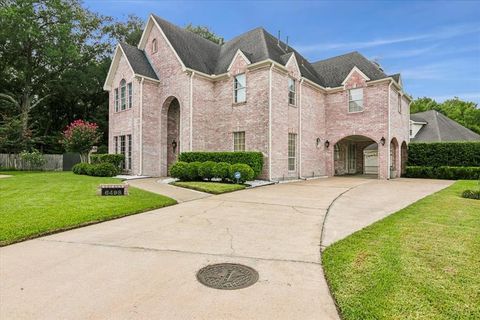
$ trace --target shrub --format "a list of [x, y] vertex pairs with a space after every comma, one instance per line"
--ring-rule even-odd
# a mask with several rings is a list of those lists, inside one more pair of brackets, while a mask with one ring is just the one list
[[437, 143], [411, 143], [408, 148], [408, 166], [429, 166], [433, 167], [448, 166], [454, 166], [458, 167], [465, 166], [477, 167], [480, 166], [480, 142], [441, 142]]
[[117, 167], [110, 163], [105, 162], [105, 163], [96, 164], [90, 166], [93, 167], [89, 170], [89, 175], [100, 177], [111, 177], [117, 175], [119, 171]]
[[187, 176], [188, 180], [193, 181], [199, 180], [200, 179], [199, 170], [202, 163], [197, 161], [192, 162], [188, 163], [187, 168]]
[[480, 200], [480, 190], [466, 190], [462, 192], [462, 197], [465, 198], [471, 199]]
[[443, 166], [439, 167], [425, 166], [407, 166], [405, 176], [412, 178], [425, 178], [444, 179], [448, 179], [455, 180], [460, 179], [471, 180], [480, 179], [480, 167], [457, 167]]
[[213, 170], [216, 164], [215, 162], [211, 161], [204, 161], [200, 166], [199, 170], [199, 174], [200, 178], [205, 179], [211, 180], [214, 177]]
[[188, 163], [180, 161], [178, 161], [172, 165], [170, 169], [170, 173], [171, 177], [176, 178], [182, 180], [188, 180]]
[[87, 175], [89, 170], [93, 165], [88, 163], [76, 163], [72, 168], [72, 170], [74, 174], [83, 175]]
[[238, 180], [238, 182], [243, 183], [246, 181], [251, 180], [255, 178], [255, 175], [253, 170], [249, 165], [238, 163], [239, 164], [234, 164], [230, 166], [229, 171], [229, 176], [232, 181], [237, 182], [237, 180], [234, 176], [235, 172], [240, 172], [241, 176]]
[[192, 162], [196, 161], [203, 162], [207, 161], [220, 162], [225, 162], [231, 164], [235, 164], [240, 163], [249, 165], [253, 169], [254, 173], [254, 178], [261, 174], [263, 167], [263, 154], [260, 152], [184, 152], [179, 155], [179, 161]]
[[92, 164], [109, 163], [113, 164], [115, 167], [120, 168], [122, 164], [126, 157], [122, 154], [92, 154], [90, 158]]
[[222, 181], [226, 181], [229, 177], [230, 175], [229, 170], [231, 165], [229, 163], [223, 162], [218, 162], [220, 163], [216, 163], [213, 169], [213, 176], [216, 178], [222, 179]]
[[24, 151], [20, 153], [20, 156], [22, 160], [26, 162], [28, 166], [28, 170], [32, 170], [39, 169], [46, 163], [46, 160], [42, 154], [38, 150], [34, 149], [30, 152]]

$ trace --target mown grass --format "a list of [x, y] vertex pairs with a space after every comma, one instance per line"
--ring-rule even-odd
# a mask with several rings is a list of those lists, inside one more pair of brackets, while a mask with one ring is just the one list
[[76, 175], [70, 172], [14, 172], [0, 172], [0, 174], [7, 174], [13, 177], [0, 178], [0, 246], [66, 229], [120, 217], [175, 204], [175, 200], [167, 197], [130, 187], [128, 196], [100, 196], [96, 195], [97, 186], [102, 183], [119, 183], [120, 180], [112, 178], [104, 178]]
[[477, 181], [458, 181], [453, 185], [437, 193], [427, 197], [398, 212], [328, 247], [323, 253], [322, 261], [331, 290], [344, 319], [480, 319], [480, 201], [461, 198], [462, 190], [476, 188]]
[[177, 186], [214, 194], [220, 194], [245, 189], [246, 186], [241, 184], [222, 183], [218, 182], [209, 182], [194, 181], [190, 182], [175, 182], [174, 185]]

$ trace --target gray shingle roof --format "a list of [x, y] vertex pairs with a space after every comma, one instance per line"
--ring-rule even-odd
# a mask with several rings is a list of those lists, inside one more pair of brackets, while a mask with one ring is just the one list
[[126, 57], [130, 64], [135, 74], [137, 74], [158, 80], [158, 78], [156, 74], [144, 52], [136, 47], [130, 45], [125, 43], [120, 43], [120, 45], [126, 56]]
[[389, 77], [393, 78], [398, 84], [400, 80], [400, 73], [398, 73], [396, 74], [390, 75]]
[[340, 86], [354, 66], [358, 68], [371, 80], [378, 80], [388, 77], [385, 73], [379, 69], [379, 67], [359, 53], [355, 51], [350, 53], [315, 62], [311, 64], [318, 74], [322, 75], [325, 81], [325, 86], [330, 87], [336, 87]]
[[480, 141], [480, 135], [463, 126], [439, 112], [434, 110], [431, 110], [410, 115], [411, 120], [421, 122], [427, 122], [427, 124], [422, 127], [415, 137], [410, 140], [413, 142], [435, 142], [458, 141]]
[[210, 75], [215, 74], [221, 74], [226, 72], [236, 52], [240, 49], [252, 63], [254, 63], [270, 59], [285, 66], [292, 54], [296, 57], [299, 67], [302, 76], [324, 87], [338, 87], [355, 65], [372, 80], [387, 78], [386, 74], [376, 65], [357, 52], [353, 52], [348, 54], [324, 60], [311, 64], [295, 50], [269, 33], [264, 28], [256, 28], [219, 45], [201, 37], [200, 36], [175, 25], [155, 15], [151, 15], [161, 28], [185, 66]]

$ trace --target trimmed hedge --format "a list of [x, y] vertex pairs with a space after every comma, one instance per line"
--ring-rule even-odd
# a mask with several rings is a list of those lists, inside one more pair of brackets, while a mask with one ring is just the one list
[[122, 154], [92, 154], [90, 158], [92, 164], [109, 163], [110, 163], [119, 168], [124, 160], [125, 160], [125, 156]]
[[462, 192], [462, 197], [465, 198], [471, 199], [480, 200], [480, 190], [466, 190]]
[[111, 177], [117, 175], [119, 172], [119, 168], [110, 163], [105, 162], [103, 163], [94, 164], [84, 163], [79, 163], [73, 166], [72, 170], [74, 174], [94, 176], [101, 177]]
[[193, 161], [195, 162], [188, 163], [187, 170], [187, 176], [190, 181], [193, 181], [200, 180], [200, 174], [199, 170], [202, 163], [197, 161]]
[[441, 142], [437, 143], [410, 143], [408, 149], [408, 166], [425, 166], [434, 167], [447, 166], [460, 167], [464, 166], [469, 167], [480, 167], [480, 142]]
[[237, 180], [234, 176], [236, 172], [239, 172], [241, 176], [238, 180], [239, 183], [244, 183], [244, 182], [249, 180], [253, 180], [255, 176], [253, 169], [248, 165], [246, 164], [238, 163], [230, 166], [229, 171], [229, 177], [231, 181], [236, 182], [237, 182]]
[[219, 163], [220, 162], [225, 162], [230, 164], [234, 164], [241, 163], [249, 165], [253, 169], [254, 173], [254, 178], [259, 176], [261, 174], [263, 167], [263, 154], [260, 152], [184, 152], [179, 155], [179, 161], [190, 162], [194, 162], [198, 161], [200, 162], [211, 161]]
[[187, 162], [179, 161], [172, 165], [170, 169], [170, 173], [171, 177], [176, 178], [182, 180], [188, 180], [187, 169], [189, 164]]
[[411, 178], [425, 178], [440, 179], [459, 180], [457, 179], [471, 180], [480, 179], [480, 167], [462, 167], [442, 166], [438, 167], [428, 166], [407, 166], [405, 176]]
[[214, 177], [214, 173], [213, 171], [216, 164], [215, 162], [211, 161], [206, 161], [201, 164], [199, 170], [199, 176], [203, 178], [204, 179], [210, 180]]
[[224, 181], [228, 180], [229, 176], [229, 170], [231, 165], [228, 163], [224, 162], [223, 162], [216, 163], [213, 172], [214, 177], [221, 179]]

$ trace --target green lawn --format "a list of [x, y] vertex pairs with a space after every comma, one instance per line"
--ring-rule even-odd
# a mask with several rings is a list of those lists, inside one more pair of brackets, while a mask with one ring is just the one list
[[102, 183], [120, 183], [119, 179], [94, 177], [75, 175], [70, 172], [29, 173], [23, 172], [0, 172], [0, 174], [10, 174], [14, 177], [0, 178], [0, 245], [4, 245], [57, 231], [69, 229], [82, 225], [111, 219], [166, 206], [177, 203], [173, 199], [130, 187], [128, 196], [100, 196], [96, 195], [97, 186]]
[[480, 319], [480, 201], [461, 198], [460, 194], [466, 188], [472, 189], [479, 185], [477, 181], [459, 181], [448, 188], [430, 196], [374, 224], [327, 248], [324, 252], [322, 258], [326, 276], [343, 318], [350, 319]]
[[214, 194], [220, 194], [240, 190], [245, 188], [247, 186], [240, 184], [223, 183], [217, 182], [200, 182], [175, 182], [174, 185], [177, 186]]

